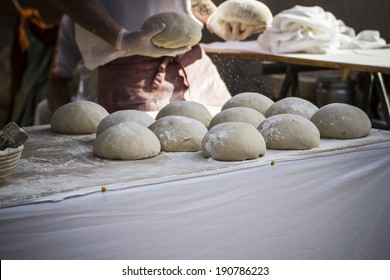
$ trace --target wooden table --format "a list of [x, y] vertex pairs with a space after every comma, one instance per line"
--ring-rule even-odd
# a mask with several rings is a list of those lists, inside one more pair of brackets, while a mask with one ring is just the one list
[[[308, 54], [304, 53], [288, 54], [273, 54], [261, 49], [256, 41], [243, 41], [241, 42], [216, 42], [208, 44], [202, 44], [203, 49], [209, 54], [214, 54], [273, 62], [286, 65], [286, 77], [283, 89], [285, 92], [291, 86], [293, 96], [299, 96], [298, 79], [298, 73], [311, 67], [315, 69], [320, 68], [340, 69], [346, 71], [357, 71], [370, 73], [370, 80], [368, 84], [368, 90], [363, 98], [364, 102], [364, 110], [368, 112], [368, 100], [375, 85], [379, 95], [385, 119], [385, 128], [390, 130], [390, 107], [386, 89], [383, 80], [382, 74], [390, 74], [390, 48], [364, 50], [360, 49], [352, 50], [335, 50], [325, 54]], [[286, 95], [283, 92], [282, 96]]]

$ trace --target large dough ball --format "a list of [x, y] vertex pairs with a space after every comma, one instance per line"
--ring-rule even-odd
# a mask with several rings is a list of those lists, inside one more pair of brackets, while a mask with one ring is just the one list
[[254, 109], [263, 115], [265, 115], [265, 114], [268, 109], [274, 102], [273, 100], [266, 96], [262, 94], [254, 92], [244, 92], [235, 95], [227, 101], [225, 103], [222, 107], [222, 110], [235, 107], [246, 107]]
[[241, 29], [243, 29], [247, 26], [254, 26], [254, 33], [259, 33], [270, 27], [271, 27], [273, 19], [272, 13], [268, 7], [263, 3], [259, 1], [253, 0], [227, 0], [219, 5], [215, 13], [215, 17], [222, 23], [226, 22], [235, 23], [241, 23]]
[[110, 127], [122, 122], [135, 122], [146, 127], [147, 127], [155, 121], [153, 117], [144, 112], [136, 110], [121, 110], [112, 113], [104, 118], [99, 124], [97, 128], [96, 133], [97, 136]]
[[369, 118], [364, 111], [352, 105], [341, 103], [332, 103], [322, 107], [312, 116], [311, 120], [317, 127], [321, 133], [321, 137], [326, 138], [349, 139], [364, 137], [370, 133], [371, 127], [371, 123]]
[[209, 129], [218, 124], [226, 122], [244, 122], [252, 125], [256, 128], [258, 127], [261, 122], [265, 120], [265, 117], [257, 111], [251, 108], [243, 107], [233, 107], [235, 108], [230, 108], [222, 111], [215, 115], [211, 121], [209, 127]]
[[109, 114], [105, 108], [98, 104], [93, 102], [87, 101], [75, 101], [66, 104], [60, 107], [53, 115], [51, 121], [51, 128], [54, 132], [66, 134], [88, 134], [95, 133], [98, 125], [103, 118]]
[[202, 141], [202, 154], [206, 157], [210, 157], [216, 160], [229, 161], [237, 161], [251, 159], [255, 159], [265, 154], [266, 150], [266, 145], [264, 139], [257, 129], [248, 123], [238, 122], [226, 122], [217, 125], [210, 129]]
[[278, 114], [268, 118], [259, 125], [258, 129], [263, 136], [265, 140], [267, 148], [272, 149], [278, 149], [285, 150], [289, 149], [294, 150], [301, 150], [315, 148], [319, 146], [320, 142], [320, 134], [316, 126], [309, 120], [299, 115], [289, 114]]
[[200, 151], [202, 146], [202, 140], [204, 136], [207, 132], [207, 129], [205, 125], [199, 121], [194, 119], [182, 116], [167, 116], [158, 120], [149, 126], [149, 128], [158, 138], [161, 144], [161, 150], [168, 152], [191, 152]]
[[133, 122], [122, 122], [107, 129], [98, 136], [97, 137], [93, 145], [93, 152], [96, 156], [107, 159], [131, 160], [148, 158], [156, 156], [161, 150], [160, 142], [154, 133], [146, 127]]
[[193, 101], [176, 101], [168, 104], [160, 110], [156, 116], [156, 120], [166, 116], [174, 115], [179, 116], [184, 116], [195, 119], [203, 123], [207, 128], [212, 118], [211, 114], [208, 110], [204, 105]]
[[309, 101], [298, 97], [286, 97], [276, 102], [269, 107], [265, 115], [267, 117], [279, 114], [293, 114], [300, 115], [310, 120], [312, 116], [318, 109], [318, 107]]
[[157, 46], [167, 48], [177, 48], [187, 46], [192, 46], [198, 44], [202, 36], [201, 25], [199, 24], [192, 18], [187, 14], [171, 12], [166, 12], [152, 16], [145, 21], [142, 26], [142, 29], [148, 29], [157, 24], [161, 23], [165, 23], [165, 29], [160, 33], [156, 35], [152, 38], [152, 42]]

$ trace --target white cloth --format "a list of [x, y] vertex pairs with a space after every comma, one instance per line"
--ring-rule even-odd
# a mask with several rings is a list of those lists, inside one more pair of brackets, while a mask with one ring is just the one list
[[[103, 194], [97, 186], [94, 192], [87, 195], [76, 194], [61, 201], [27, 204], [0, 209], [0, 256], [1, 260], [12, 259], [182, 259], [282, 259], [330, 259], [390, 259], [390, 221], [389, 217], [390, 205], [389, 175], [390, 171], [389, 142], [359, 150], [337, 149], [333, 153], [292, 159], [276, 160], [273, 167], [268, 161], [261, 164], [243, 163], [240, 168], [222, 168], [213, 173], [193, 173], [189, 177], [171, 176], [169, 181], [142, 183], [136, 187], [115, 190], [109, 185]], [[188, 153], [172, 155], [172, 165], [181, 156], [188, 156]], [[128, 163], [121, 173], [127, 174], [134, 163]], [[152, 175], [147, 163], [142, 172]], [[49, 187], [42, 176], [41, 189]], [[35, 158], [35, 162], [45, 165], [45, 161]], [[102, 173], [102, 178], [110, 173]], [[27, 173], [31, 178], [36, 175]], [[96, 167], [103, 163], [98, 161]]]
[[[124, 28], [130, 31], [137, 31], [141, 29], [142, 24], [146, 19], [155, 14], [170, 11], [186, 13], [195, 18], [191, 10], [191, 0], [185, 0], [118, 0], [114, 1], [108, 0], [96, 0], [110, 16]], [[131, 55], [130, 53], [119, 51], [100, 38], [84, 29], [78, 25], [76, 25], [76, 39], [80, 49], [87, 68], [92, 70], [98, 67], [118, 58]]]
[[297, 52], [318, 53], [324, 53], [333, 49], [348, 49], [377, 48], [386, 45], [386, 41], [380, 37], [379, 31], [371, 30], [364, 30], [356, 36], [354, 29], [345, 25], [343, 21], [338, 19], [331, 13], [318, 6], [309, 7], [296, 5], [293, 8], [285, 10], [275, 16], [271, 28], [259, 35], [257, 42], [262, 48], [274, 53], [293, 53]]

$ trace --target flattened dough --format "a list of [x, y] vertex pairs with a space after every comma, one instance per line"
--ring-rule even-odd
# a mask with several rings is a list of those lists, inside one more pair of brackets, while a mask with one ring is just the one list
[[167, 48], [177, 48], [187, 46], [192, 46], [198, 44], [202, 36], [201, 25], [199, 24], [192, 18], [187, 14], [171, 12], [167, 12], [158, 14], [152, 16], [145, 21], [142, 26], [142, 29], [146, 29], [150, 28], [154, 25], [161, 23], [165, 23], [165, 28], [163, 31], [152, 38], [152, 42], [157, 46]]
[[241, 27], [252, 26], [255, 28], [253, 33], [259, 33], [270, 27], [272, 23], [273, 19], [272, 13], [268, 7], [263, 3], [259, 1], [253, 0], [227, 0], [219, 5], [215, 13], [215, 15], [219, 21], [224, 22], [224, 21], [241, 23]]
[[304, 150], [318, 147], [320, 143], [320, 133], [315, 125], [309, 120], [299, 115], [289, 114], [280, 114], [269, 117], [261, 123], [258, 129], [263, 136], [265, 140], [267, 148], [271, 149], [290, 150]]
[[369, 135], [371, 128], [371, 122], [366, 113], [357, 107], [348, 104], [340, 103], [332, 103], [322, 107], [312, 116], [311, 120], [318, 128], [323, 138], [348, 139], [359, 138]]
[[156, 156], [161, 150], [160, 142], [154, 133], [146, 127], [133, 122], [122, 122], [107, 129], [98, 136], [94, 142], [93, 147], [93, 152], [96, 156], [107, 159], [130, 160], [150, 158]]
[[265, 115], [265, 114], [268, 109], [274, 102], [273, 100], [266, 96], [262, 94], [255, 92], [244, 92], [235, 95], [227, 101], [226, 101], [221, 110], [224, 110], [229, 108], [238, 107], [246, 107], [254, 109], [263, 115]]
[[209, 127], [209, 129], [218, 124], [226, 122], [244, 122], [252, 125], [256, 128], [258, 127], [261, 122], [265, 120], [265, 117], [257, 111], [251, 108], [243, 107], [234, 107], [222, 111], [215, 115], [211, 121]]
[[207, 128], [212, 118], [212, 115], [204, 105], [193, 101], [175, 101], [168, 104], [160, 110], [156, 116], [156, 120], [166, 116], [174, 115], [179, 116], [184, 116], [195, 119], [203, 123]]
[[266, 151], [266, 145], [264, 139], [257, 129], [248, 123], [238, 122], [226, 122], [217, 125], [210, 129], [202, 141], [202, 154], [208, 158], [210, 157], [216, 160], [227, 161], [236, 161], [254, 159], [264, 155]]
[[51, 120], [51, 129], [55, 132], [65, 134], [88, 134], [95, 133], [98, 125], [103, 118], [109, 114], [105, 108], [98, 104], [93, 102], [87, 101], [75, 101], [66, 104], [61, 107], [56, 111], [54, 113]]
[[167, 116], [158, 120], [149, 126], [149, 129], [154, 132], [161, 144], [161, 150], [168, 152], [191, 152], [200, 151], [202, 146], [202, 140], [204, 136], [207, 132], [207, 129], [205, 125], [199, 121], [194, 119], [182, 116]]
[[121, 110], [112, 113], [104, 118], [99, 124], [97, 128], [96, 133], [97, 136], [110, 127], [122, 122], [135, 122], [146, 127], [147, 127], [155, 121], [153, 117], [144, 112], [137, 110]]
[[318, 107], [309, 101], [302, 98], [296, 97], [287, 97], [277, 101], [269, 107], [265, 115], [267, 117], [279, 114], [293, 114], [300, 115], [310, 120], [312, 116], [318, 109]]

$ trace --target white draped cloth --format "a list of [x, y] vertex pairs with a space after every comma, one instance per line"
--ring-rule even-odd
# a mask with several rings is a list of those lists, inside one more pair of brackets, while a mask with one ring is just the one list
[[386, 41], [380, 37], [379, 31], [373, 30], [364, 30], [356, 35], [355, 30], [345, 24], [342, 20], [338, 19], [331, 13], [318, 6], [309, 7], [297, 5], [281, 12], [275, 16], [271, 28], [259, 35], [257, 41], [261, 48], [265, 49], [273, 53], [294, 53], [298, 52], [315, 53], [325, 53], [333, 49], [359, 49], [378, 48], [386, 45]]

